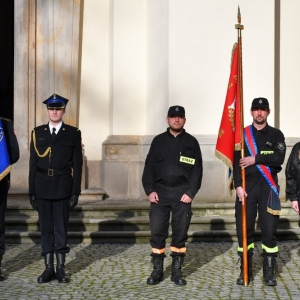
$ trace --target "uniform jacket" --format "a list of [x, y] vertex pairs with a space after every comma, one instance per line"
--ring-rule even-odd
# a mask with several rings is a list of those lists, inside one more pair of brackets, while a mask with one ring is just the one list
[[300, 193], [299, 189], [300, 185], [300, 180], [299, 176], [300, 172], [299, 173], [300, 167], [300, 142], [296, 144], [295, 144], [288, 159], [285, 172], [286, 176], [286, 193], [288, 197], [291, 201], [298, 200], [299, 202], [300, 198]]
[[[257, 164], [261, 164], [269, 167], [273, 176], [276, 177], [277, 173], [281, 171], [285, 156], [286, 149], [285, 140], [283, 133], [279, 130], [267, 124], [262, 130], [257, 130], [253, 125], [253, 134], [256, 142], [257, 148], [257, 154], [255, 157], [255, 164], [247, 167], [245, 170], [246, 172], [246, 180], [265, 180], [263, 176], [260, 172], [256, 165]], [[241, 169], [239, 165], [239, 161], [241, 157], [241, 151], [235, 151], [234, 172], [234, 182], [235, 188], [242, 186], [241, 173]], [[245, 157], [250, 156], [248, 149], [245, 142]]]
[[152, 142], [149, 152], [146, 158], [142, 181], [145, 192], [148, 195], [156, 190], [156, 185], [165, 188], [183, 188], [188, 196], [193, 199], [195, 195], [199, 190], [201, 185], [203, 168], [202, 165], [202, 157], [198, 141], [184, 130], [176, 138], [170, 133], [168, 127], [167, 131], [155, 137]]
[[[83, 157], [82, 158], [81, 135], [80, 130], [72, 126], [63, 123], [55, 139], [53, 141], [48, 124], [37, 127], [32, 131], [30, 149], [29, 178], [29, 195], [35, 194], [37, 198], [48, 199], [52, 200], [66, 198], [74, 194], [79, 195], [80, 193]], [[72, 169], [72, 174], [53, 176], [49, 176], [38, 171], [37, 168], [45, 169], [52, 169], [58, 171]], [[36, 148], [40, 155], [44, 154], [49, 146], [51, 149], [51, 157], [50, 153], [43, 158], [38, 155], [34, 146], [33, 137], [34, 132], [35, 133], [36, 143]]]
[[15, 133], [14, 134], [13, 124], [11, 120], [4, 118], [1, 117], [1, 119], [3, 127], [4, 134], [7, 146], [8, 152], [10, 159], [10, 163], [13, 164], [17, 162], [20, 156], [19, 147], [17, 139]]

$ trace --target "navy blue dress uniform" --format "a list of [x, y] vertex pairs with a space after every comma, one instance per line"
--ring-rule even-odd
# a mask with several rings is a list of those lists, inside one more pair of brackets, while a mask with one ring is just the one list
[[[286, 151], [285, 139], [283, 134], [280, 130], [270, 126], [266, 122], [264, 127], [258, 130], [251, 124], [252, 132], [252, 139], [245, 134], [245, 157], [251, 156], [246, 140], [254, 140], [256, 144], [257, 152], [255, 156], [255, 164], [245, 167], [246, 180], [247, 202], [246, 211], [247, 209], [247, 236], [249, 271], [249, 280], [253, 280], [252, 267], [252, 259], [254, 247], [255, 221], [256, 223], [257, 211], [259, 216], [259, 224], [261, 231], [262, 241], [263, 271], [264, 283], [271, 286], [276, 285], [275, 274], [276, 257], [278, 253], [278, 248], [275, 235], [276, 234], [280, 211], [280, 201], [270, 185], [269, 179], [272, 179], [279, 193], [278, 179], [277, 175], [282, 169], [281, 165], [283, 164]], [[236, 212], [236, 226], [239, 245], [238, 248], [238, 255], [242, 258], [243, 249], [242, 234], [242, 206], [237, 196], [235, 208]], [[234, 182], [235, 188], [242, 186], [241, 169], [239, 162], [241, 155], [240, 151], [235, 151], [234, 174]], [[269, 112], [269, 103], [267, 99], [262, 97], [253, 99], [251, 110], [264, 110]], [[243, 263], [241, 259], [241, 275], [237, 280], [237, 284], [244, 285], [243, 274]], [[265, 173], [259, 166], [267, 166], [269, 169], [269, 174]]]
[[[30, 149], [29, 184], [29, 191], [31, 206], [38, 211], [41, 236], [42, 256], [44, 256], [45, 264], [46, 268], [42, 275], [38, 277], [38, 282], [43, 283], [48, 282], [55, 278], [55, 274], [53, 262], [55, 252], [57, 261], [56, 274], [58, 281], [64, 283], [69, 281], [65, 274], [64, 270], [65, 256], [70, 250], [67, 244], [67, 228], [69, 217], [69, 210], [76, 206], [78, 202], [78, 198], [81, 191], [81, 181], [83, 157], [82, 158], [81, 133], [79, 129], [61, 122], [57, 127], [58, 131], [53, 135], [50, 131], [51, 116], [48, 124], [37, 127], [32, 131]], [[47, 107], [48, 111], [59, 110], [65, 110], [68, 100], [60, 95], [54, 94], [43, 102]]]
[[[172, 219], [171, 223], [172, 231], [172, 239], [170, 247], [172, 259], [172, 273], [171, 280], [178, 285], [185, 285], [186, 281], [182, 277], [181, 272], [181, 268], [186, 251], [186, 243], [188, 236], [188, 230], [192, 216], [191, 203], [186, 203], [181, 201], [182, 196], [186, 195], [192, 200], [200, 188], [202, 179], [202, 157], [199, 144], [195, 137], [189, 134], [183, 129], [178, 135], [174, 136], [170, 131], [170, 126], [167, 131], [155, 137], [152, 142], [149, 152], [146, 158], [142, 181], [145, 192], [148, 197], [152, 192], [156, 192], [159, 198], [157, 203], [151, 202], [149, 215], [151, 234], [150, 242], [152, 249], [152, 254], [153, 272], [146, 282], [152, 285], [161, 282], [163, 275], [163, 262], [165, 254], [166, 239], [168, 236], [170, 214], [172, 211]], [[183, 107], [179, 106], [170, 106], [167, 117], [178, 116], [185, 119], [185, 111]]]
[[[5, 212], [7, 205], [7, 199], [8, 191], [9, 187], [8, 176], [3, 174], [3, 179], [1, 175], [0, 182], [0, 281], [4, 280], [4, 276], [1, 269], [1, 264], [2, 258], [5, 252]], [[4, 134], [10, 163], [11, 164], [15, 164], [18, 160], [20, 155], [18, 142], [13, 128], [13, 124], [11, 120], [5, 118], [1, 118], [2, 128], [0, 126], [0, 139], [2, 139]]]

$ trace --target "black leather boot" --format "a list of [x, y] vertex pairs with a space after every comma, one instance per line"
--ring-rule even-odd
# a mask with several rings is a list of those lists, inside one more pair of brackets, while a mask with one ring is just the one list
[[172, 268], [171, 281], [175, 283], [177, 285], [186, 285], [186, 280], [182, 278], [182, 273], [181, 269], [183, 264], [184, 258], [184, 253], [183, 255], [171, 254], [172, 258]]
[[37, 282], [40, 283], [47, 283], [54, 279], [55, 279], [55, 275], [53, 259], [54, 256], [53, 253], [48, 253], [44, 256], [45, 266], [46, 268], [42, 274], [38, 277]]
[[265, 285], [270, 286], [276, 286], [277, 284], [275, 271], [276, 265], [276, 257], [274, 256], [270, 256], [264, 255], [263, 258], [263, 278]]
[[147, 280], [147, 284], [152, 285], [158, 284], [159, 282], [163, 280], [163, 266], [165, 255], [166, 254], [153, 254], [153, 253], [151, 254], [152, 258], [151, 261], [153, 265], [153, 270], [150, 276]]
[[2, 255], [0, 255], [0, 281], [3, 281], [4, 280], [4, 276], [2, 272], [2, 263], [1, 265], [2, 259]]
[[57, 262], [56, 269], [56, 277], [59, 283], [67, 283], [69, 282], [69, 278], [66, 276], [64, 268], [65, 260], [65, 254], [63, 253], [56, 253], [56, 258]]
[[[249, 282], [252, 281], [253, 281], [253, 277], [252, 262], [253, 252], [254, 251], [250, 250], [248, 252], [248, 278]], [[240, 257], [241, 266], [240, 267], [241, 272], [236, 282], [239, 285], [244, 285], [243, 262], [243, 254], [242, 252], [238, 252], [238, 254]]]

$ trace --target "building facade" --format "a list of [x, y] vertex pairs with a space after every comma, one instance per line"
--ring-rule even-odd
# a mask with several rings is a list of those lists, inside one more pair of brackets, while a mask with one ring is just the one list
[[[91, 189], [103, 188], [111, 199], [146, 199], [141, 184], [141, 178], [145, 158], [153, 136], [166, 130], [167, 126], [165, 119], [168, 107], [177, 104], [185, 107], [187, 120], [186, 130], [197, 137], [203, 153], [204, 165], [203, 186], [194, 201], [234, 201], [227, 189], [227, 167], [214, 156], [215, 145], [227, 89], [232, 48], [237, 39], [236, 25], [238, 4], [241, 10], [243, 29], [243, 58], [245, 125], [251, 123], [250, 108], [252, 99], [260, 96], [268, 98], [271, 106], [269, 124], [281, 129], [285, 135], [288, 147], [287, 158], [292, 145], [299, 140], [297, 99], [300, 87], [300, 40], [298, 36], [300, 3], [296, 0], [283, 1], [277, 0], [231, 0], [225, 1], [212, 0], [14, 0], [14, 123], [21, 149], [21, 159], [14, 167], [11, 177], [11, 192], [27, 193], [28, 166], [30, 135], [32, 128], [47, 122], [46, 109], [41, 102], [55, 92], [69, 99], [64, 122], [80, 127], [85, 159], [85, 170], [82, 188]], [[280, 172], [281, 191], [285, 189], [284, 172]], [[281, 199], [286, 199], [282, 192]]]

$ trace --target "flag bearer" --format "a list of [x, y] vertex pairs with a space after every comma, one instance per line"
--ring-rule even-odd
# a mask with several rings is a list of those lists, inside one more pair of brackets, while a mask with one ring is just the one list
[[7, 176], [11, 169], [11, 165], [17, 162], [20, 155], [18, 142], [13, 128], [13, 124], [11, 120], [4, 118], [0, 118], [0, 281], [4, 281], [4, 275], [2, 272], [1, 264], [2, 258], [5, 252], [5, 245], [4, 241], [5, 235], [5, 212], [7, 205], [7, 199], [8, 191], [9, 187], [8, 176]]
[[[243, 252], [242, 231], [242, 200], [244, 195], [247, 199], [247, 223], [249, 275], [249, 281], [253, 280], [252, 263], [254, 244], [255, 222], [258, 211], [259, 219], [259, 226], [261, 230], [262, 244], [263, 270], [263, 278], [265, 285], [272, 286], [277, 284], [275, 275], [276, 259], [278, 252], [278, 248], [275, 235], [279, 218], [280, 210], [279, 189], [277, 173], [281, 172], [286, 150], [284, 134], [281, 131], [268, 125], [267, 118], [270, 114], [269, 101], [265, 98], [260, 97], [253, 100], [250, 112], [253, 119], [252, 125], [246, 127], [244, 132], [245, 146], [245, 154], [243, 159], [239, 150], [235, 152], [234, 173], [234, 184], [236, 191], [236, 226], [239, 244], [238, 249], [238, 253], [241, 258], [241, 273], [236, 283], [244, 286], [242, 252]], [[241, 168], [245, 168], [246, 176], [246, 190], [242, 188]]]

